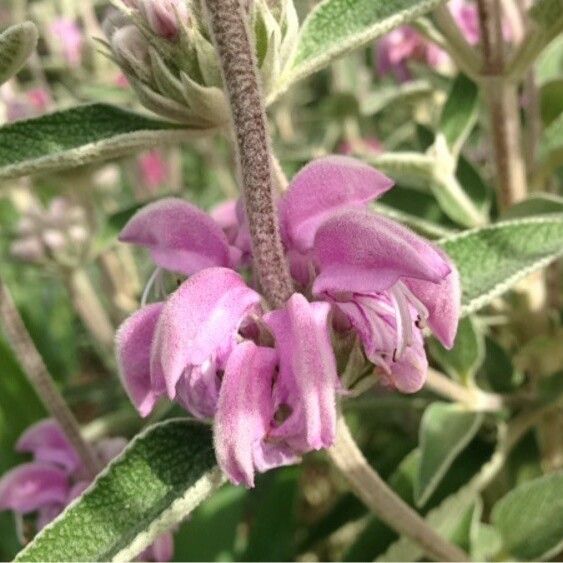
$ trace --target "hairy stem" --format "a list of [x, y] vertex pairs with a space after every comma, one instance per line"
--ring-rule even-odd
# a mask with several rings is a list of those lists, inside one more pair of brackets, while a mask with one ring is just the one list
[[476, 411], [498, 411], [506, 407], [504, 397], [494, 393], [485, 392], [475, 387], [470, 388], [462, 386], [445, 375], [431, 368], [429, 368], [426, 384], [426, 388], [443, 397], [463, 404], [469, 408]]
[[423, 518], [391, 490], [367, 461], [356, 444], [343, 418], [341, 416], [338, 422], [337, 439], [335, 444], [328, 452], [329, 456], [334, 464], [348, 481], [354, 491], [363, 502], [384, 522], [400, 534], [408, 537], [422, 547], [427, 555], [439, 561], [470, 561], [469, 556], [456, 546], [447, 541], [426, 523]]
[[504, 44], [501, 25], [501, 13], [499, 0], [477, 0], [482, 42], [483, 57], [482, 82], [488, 102], [497, 178], [499, 208], [505, 209], [526, 197], [527, 188], [524, 158], [522, 152], [522, 140], [517, 85], [504, 77]]
[[65, 434], [83, 462], [84, 470], [90, 478], [94, 477], [101, 467], [100, 462], [90, 447], [82, 437], [78, 423], [57, 388], [48, 370], [34, 344], [17, 309], [7, 286], [0, 279], [0, 317], [5, 333], [18, 360], [24, 369], [25, 374], [49, 413], [56, 419]]
[[221, 65], [224, 82], [229, 98], [241, 179], [241, 188], [250, 229], [254, 261], [262, 291], [269, 305], [275, 308], [282, 306], [294, 291], [282, 246], [276, 209], [275, 205], [269, 141], [264, 103], [259, 81], [254, 51], [250, 39], [246, 11], [239, 0], [205, 0], [209, 24]]

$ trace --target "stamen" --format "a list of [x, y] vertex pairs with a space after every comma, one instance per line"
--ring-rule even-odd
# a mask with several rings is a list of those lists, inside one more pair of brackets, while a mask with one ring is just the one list
[[155, 282], [161, 271], [161, 267], [157, 267], [151, 275], [148, 280], [143, 292], [141, 300], [141, 306], [143, 307], [147, 304], [148, 296]]
[[397, 284], [390, 289], [390, 293], [395, 309], [395, 315], [397, 334], [397, 347], [394, 356], [394, 361], [400, 358], [406, 347], [410, 345], [413, 337], [412, 328], [413, 323], [408, 302], [400, 286]]
[[399, 281], [395, 287], [399, 286], [400, 289], [408, 300], [411, 305], [415, 308], [419, 316], [422, 321], [426, 321], [429, 315], [428, 309], [426, 307], [412, 292], [403, 282]]

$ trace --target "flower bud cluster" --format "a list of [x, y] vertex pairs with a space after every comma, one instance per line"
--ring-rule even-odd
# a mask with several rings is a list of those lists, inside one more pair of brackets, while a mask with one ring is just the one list
[[66, 198], [58, 197], [52, 200], [46, 209], [37, 205], [31, 207], [21, 218], [18, 224], [15, 238], [10, 246], [10, 252], [13, 257], [22, 261], [39, 264], [51, 261], [66, 265], [74, 265], [79, 264], [86, 251], [89, 233], [84, 209], [71, 203]]
[[[220, 65], [198, 0], [124, 0], [122, 10], [111, 14], [103, 24], [112, 56], [122, 69], [143, 105], [162, 116], [192, 127], [205, 128], [221, 125], [229, 119], [228, 104], [223, 90]], [[292, 0], [278, 0], [271, 2], [256, 0], [252, 6], [251, 22], [257, 57], [263, 85], [266, 94], [271, 90], [276, 80], [289, 63], [293, 54], [298, 30], [298, 20]]]

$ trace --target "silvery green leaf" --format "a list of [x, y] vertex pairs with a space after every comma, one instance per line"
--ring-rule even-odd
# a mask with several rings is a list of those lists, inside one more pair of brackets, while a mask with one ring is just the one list
[[563, 198], [557, 195], [548, 193], [535, 193], [530, 195], [527, 199], [516, 204], [511, 207], [502, 215], [503, 219], [513, 219], [527, 217], [535, 215], [541, 215], [555, 213], [563, 213]]
[[154, 541], [156, 537], [180, 522], [203, 500], [223, 484], [223, 477], [216, 467], [211, 431], [207, 425], [185, 419], [173, 419], [151, 426], [133, 440], [125, 450], [105, 468], [83, 494], [66, 508], [64, 512], [42, 530], [17, 556], [17, 561], [130, 561]]
[[536, 561], [542, 561], [549, 560], [563, 549], [563, 471], [559, 472], [547, 475], [522, 483], [513, 489], [494, 506], [491, 517], [492, 523], [500, 533], [502, 540], [502, 551], [519, 560]]
[[141, 103], [147, 108], [159, 115], [176, 122], [185, 124], [187, 126], [205, 126], [199, 121], [194, 122], [193, 115], [186, 103], [182, 104], [171, 99], [157, 92], [142, 82], [129, 77], [129, 81]]
[[360, 110], [362, 115], [369, 116], [375, 115], [386, 108], [390, 107], [395, 104], [401, 104], [422, 99], [431, 95], [433, 91], [430, 83], [425, 80], [413, 80], [402, 84], [378, 85], [377, 89], [372, 91], [360, 100]]
[[116, 158], [162, 144], [175, 144], [205, 132], [183, 129], [175, 124], [137, 114], [107, 104], [91, 104], [60, 111], [35, 118], [6, 125], [0, 128], [0, 181], [25, 175], [57, 171]]
[[421, 457], [417, 477], [415, 481], [415, 501], [418, 506], [423, 506], [434, 492], [454, 460], [469, 443], [475, 435], [483, 420], [483, 413], [469, 411], [462, 405], [451, 403], [434, 402], [424, 411], [419, 432], [419, 446]]
[[295, 55], [291, 65], [279, 80], [274, 92], [268, 97], [272, 100], [283, 93], [291, 84], [321, 69], [337, 58], [372, 41], [397, 27], [414, 19], [436, 7], [443, 0], [324, 0], [317, 4], [304, 20], [298, 39]]
[[491, 225], [466, 231], [441, 240], [439, 244], [454, 261], [460, 273], [462, 288], [462, 302], [464, 315], [473, 312], [484, 306], [513, 287], [516, 283], [527, 275], [546, 266], [563, 254], [563, 214], [552, 214], [529, 218], [505, 221]]
[[175, 77], [154, 48], [150, 47], [149, 49], [149, 53], [151, 64], [152, 76], [161, 94], [166, 96], [181, 104], [184, 104], [183, 90], [181, 81]]
[[19, 71], [36, 47], [38, 39], [38, 32], [36, 26], [31, 22], [26, 22], [9, 27], [0, 35], [0, 85], [6, 81]]

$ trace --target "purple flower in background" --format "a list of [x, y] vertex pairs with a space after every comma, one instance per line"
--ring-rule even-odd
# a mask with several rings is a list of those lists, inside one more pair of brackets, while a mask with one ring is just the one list
[[233, 483], [253, 486], [255, 473], [297, 461], [302, 454], [331, 446], [335, 437], [337, 395], [343, 391], [337, 372], [333, 340], [356, 334], [365, 354], [366, 362], [382, 381], [404, 392], [416, 392], [425, 382], [427, 364], [421, 328], [428, 326], [445, 346], [451, 347], [458, 326], [460, 292], [457, 271], [441, 250], [404, 227], [370, 211], [368, 205], [392, 187], [392, 181], [373, 168], [346, 156], [331, 156], [311, 162], [298, 173], [278, 203], [281, 234], [297, 290], [281, 308], [268, 312], [251, 275], [252, 258], [245, 216], [241, 206], [232, 201], [214, 210], [213, 218], [181, 199], [165, 199], [149, 205], [132, 218], [121, 233], [121, 240], [147, 247], [159, 268], [189, 276], [166, 301], [146, 305], [122, 324], [117, 336], [117, 353], [122, 383], [142, 416], [149, 414], [160, 397], [166, 396], [178, 402], [196, 417], [214, 420], [215, 447], [219, 464]]
[[84, 42], [84, 38], [81, 28], [71, 19], [62, 17], [56, 19], [50, 24], [49, 29], [53, 41], [69, 66], [76, 67], [81, 64], [82, 56], [82, 50]]
[[49, 92], [43, 88], [33, 88], [21, 94], [14, 91], [9, 84], [4, 84], [0, 89], [0, 100], [5, 104], [6, 110], [6, 121], [11, 122], [23, 119], [39, 116], [47, 111], [52, 102]]
[[412, 75], [408, 65], [410, 60], [436, 69], [448, 60], [447, 54], [441, 49], [421, 36], [416, 30], [409, 26], [401, 26], [387, 34], [377, 42], [374, 53], [377, 72], [382, 76], [393, 74], [398, 82], [404, 82], [411, 79]]
[[[16, 450], [21, 453], [32, 454], [33, 458], [30, 462], [21, 464], [6, 473], [0, 480], [0, 510], [11, 510], [20, 517], [35, 514], [35, 532], [39, 532], [47, 524], [62, 512], [67, 505], [84, 492], [90, 483], [83, 476], [82, 462], [55, 420], [45, 419], [31, 426], [23, 433], [16, 444]], [[173, 554], [173, 539], [170, 533], [166, 533], [157, 538], [155, 542], [141, 554], [139, 560], [144, 561], [169, 561]], [[127, 443], [124, 438], [105, 438], [94, 444], [96, 452], [104, 464], [108, 463], [121, 452]]]
[[463, 0], [450, 0], [448, 7], [454, 19], [458, 25], [463, 35], [470, 44], [475, 45], [480, 42], [480, 37], [479, 22], [476, 4]]
[[138, 159], [138, 166], [141, 177], [143, 183], [149, 190], [153, 191], [163, 185], [168, 179], [169, 172], [167, 164], [161, 152], [157, 150], [151, 150], [140, 155]]

